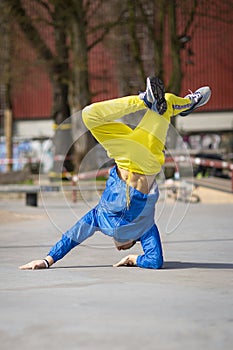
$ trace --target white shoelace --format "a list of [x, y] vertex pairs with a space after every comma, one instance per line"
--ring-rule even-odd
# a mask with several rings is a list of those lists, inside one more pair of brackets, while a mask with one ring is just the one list
[[193, 92], [189, 89], [188, 91], [190, 92], [190, 95], [189, 95], [194, 101], [195, 102], [197, 103], [199, 100], [201, 96], [201, 93], [199, 92]]

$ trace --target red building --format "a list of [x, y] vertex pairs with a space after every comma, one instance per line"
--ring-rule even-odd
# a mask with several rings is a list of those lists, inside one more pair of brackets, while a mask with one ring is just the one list
[[[209, 10], [208, 16], [197, 16], [193, 25], [193, 28], [190, 34], [191, 39], [186, 45], [182, 55], [184, 77], [182, 83], [182, 90], [181, 95], [186, 95], [190, 88], [194, 90], [199, 87], [205, 85], [209, 85], [212, 90], [212, 97], [209, 103], [199, 112], [206, 112], [214, 114], [214, 128], [211, 127], [211, 122], [202, 120], [200, 128], [193, 126], [191, 117], [191, 126], [187, 126], [190, 122], [182, 120], [176, 124], [184, 131], [194, 131], [203, 130], [215, 131], [225, 130], [229, 132], [233, 125], [233, 119], [232, 115], [233, 105], [232, 90], [233, 92], [233, 66], [232, 62], [233, 52], [233, 40], [232, 31], [233, 27], [232, 18], [232, 13], [224, 14], [224, 20], [218, 20], [219, 8], [208, 2]], [[24, 58], [25, 62], [24, 66], [19, 67], [19, 74], [15, 81], [13, 91], [13, 114], [15, 126], [15, 134], [24, 137], [35, 136], [51, 136], [52, 132], [52, 122], [50, 117], [51, 105], [51, 87], [47, 74], [37, 62], [34, 52], [26, 42], [20, 36], [19, 55]], [[112, 81], [117, 82], [116, 72], [114, 58], [109, 50], [108, 50], [100, 44], [89, 53], [89, 66], [91, 90], [94, 96], [94, 101], [117, 97], [119, 95], [118, 88], [116, 83], [112, 84]], [[28, 132], [26, 132], [30, 121], [33, 121], [34, 127]], [[101, 76], [105, 77], [106, 73], [110, 79], [106, 83], [106, 79], [100, 79]], [[221, 11], [226, 10], [224, 5], [219, 2], [219, 6], [222, 6]], [[165, 54], [165, 60], [169, 61], [169, 57]], [[15, 61], [17, 67], [17, 57]]]

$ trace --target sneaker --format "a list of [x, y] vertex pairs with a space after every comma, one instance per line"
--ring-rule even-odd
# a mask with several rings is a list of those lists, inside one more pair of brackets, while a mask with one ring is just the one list
[[146, 83], [146, 92], [142, 93], [139, 95], [142, 100], [143, 98], [143, 100], [148, 108], [153, 110], [161, 115], [164, 114], [167, 108], [167, 104], [165, 98], [165, 94], [163, 82], [157, 77], [148, 77]]
[[206, 104], [209, 100], [211, 96], [211, 89], [207, 86], [200, 88], [193, 93], [192, 92], [186, 96], [185, 97], [185, 98], [189, 98], [191, 102], [191, 107], [188, 109], [180, 113], [181, 116], [186, 116], [196, 109]]

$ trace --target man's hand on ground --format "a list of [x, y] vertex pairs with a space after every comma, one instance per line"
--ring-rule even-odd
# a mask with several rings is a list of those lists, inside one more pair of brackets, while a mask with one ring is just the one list
[[123, 258], [117, 263], [113, 265], [114, 267], [125, 266], [136, 266], [136, 262], [138, 255], [129, 255]]
[[[34, 260], [24, 265], [20, 266], [19, 265], [19, 269], [24, 270], [44, 269], [49, 267], [50, 266], [54, 263], [53, 258], [49, 256], [46, 256], [46, 259], [36, 260]], [[46, 265], [49, 264], [49, 266]]]
[[32, 269], [32, 270], [37, 269], [45, 269], [47, 267], [45, 261], [43, 260], [36, 260], [32, 261], [24, 265], [20, 266], [19, 265], [19, 269], [23, 270]]

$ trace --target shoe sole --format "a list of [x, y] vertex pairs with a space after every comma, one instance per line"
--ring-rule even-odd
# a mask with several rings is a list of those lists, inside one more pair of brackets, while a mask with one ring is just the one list
[[156, 101], [157, 101], [156, 105], [157, 111], [158, 109], [159, 114], [163, 114], [166, 110], [167, 108], [167, 104], [165, 98], [165, 92], [163, 82], [157, 77], [148, 77], [147, 80], [147, 87], [151, 96], [152, 96], [153, 100], [152, 104]]

